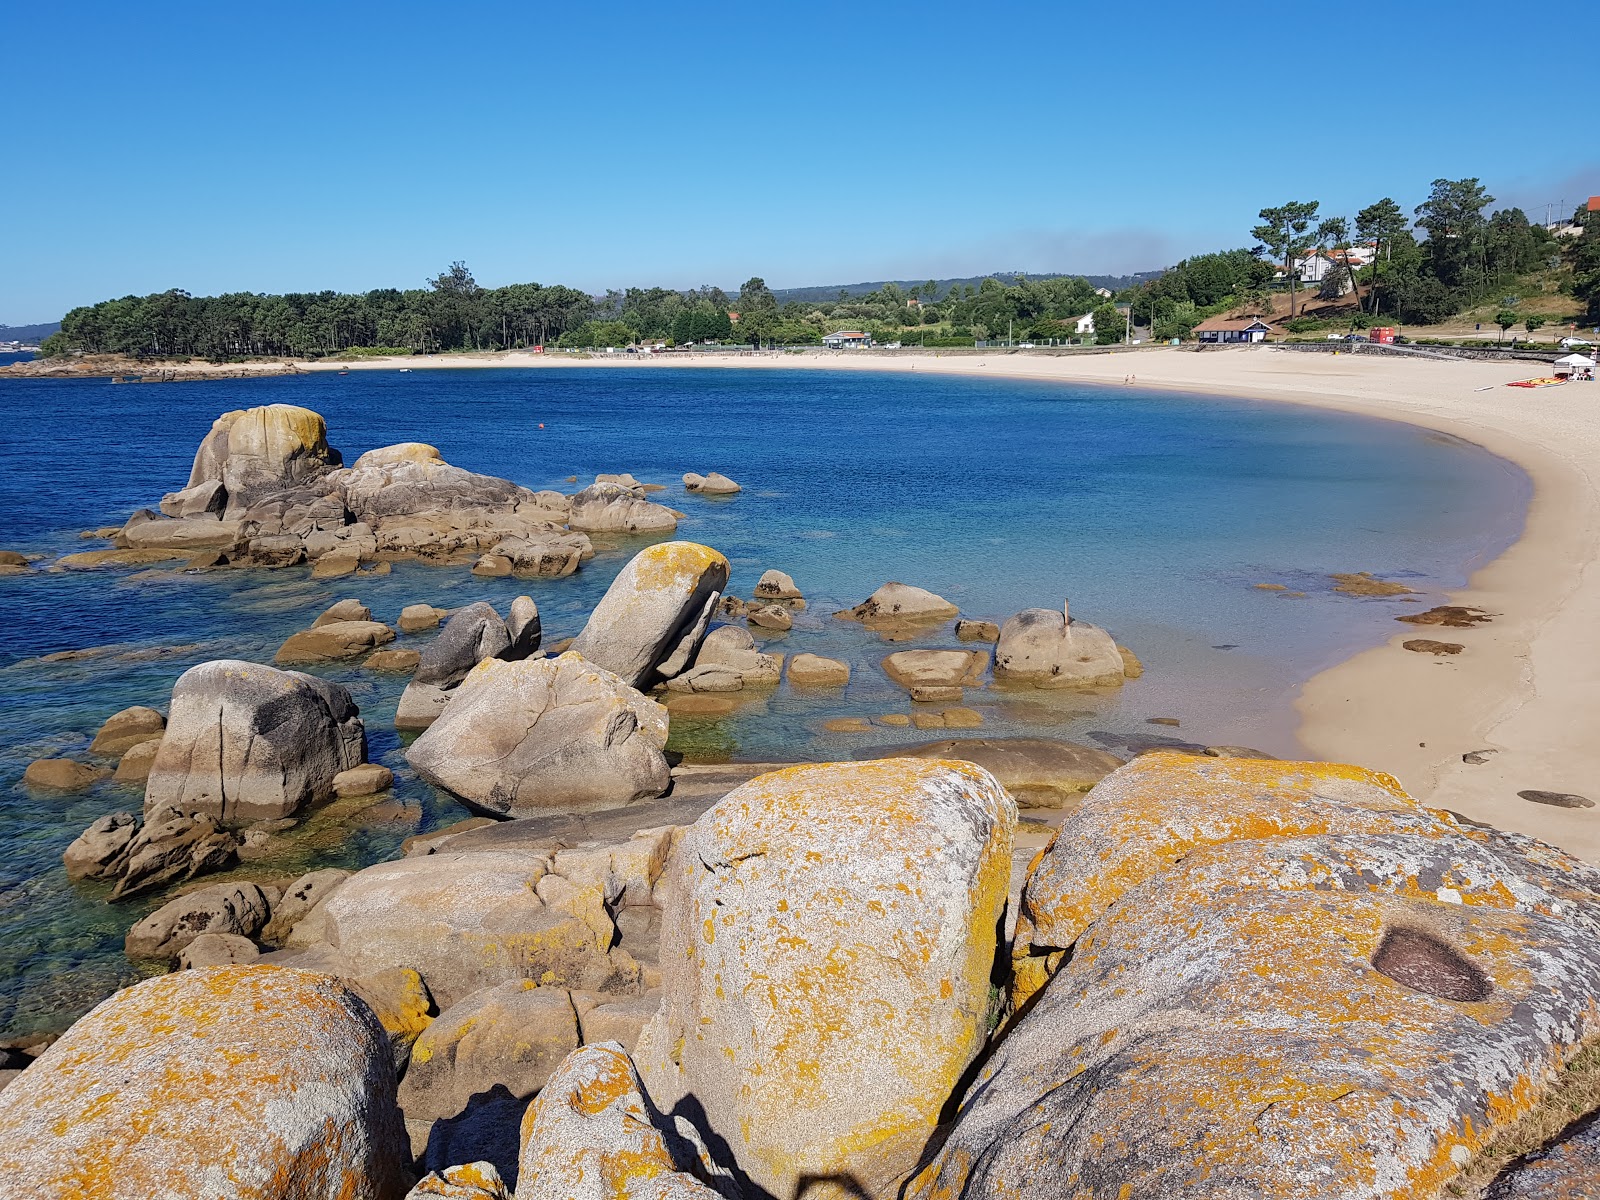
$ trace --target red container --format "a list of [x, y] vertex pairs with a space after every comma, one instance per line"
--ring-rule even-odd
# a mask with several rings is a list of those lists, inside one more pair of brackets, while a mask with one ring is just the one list
[[1397, 330], [1393, 327], [1374, 327], [1369, 330], [1369, 341], [1373, 343], [1391, 345], [1395, 344]]

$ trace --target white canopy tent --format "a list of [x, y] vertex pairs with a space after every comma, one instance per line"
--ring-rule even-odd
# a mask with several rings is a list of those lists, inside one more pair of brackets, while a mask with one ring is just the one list
[[1594, 379], [1595, 360], [1581, 354], [1574, 353], [1556, 359], [1553, 364], [1553, 372], [1558, 377], [1564, 377], [1574, 380], [1585, 381]]

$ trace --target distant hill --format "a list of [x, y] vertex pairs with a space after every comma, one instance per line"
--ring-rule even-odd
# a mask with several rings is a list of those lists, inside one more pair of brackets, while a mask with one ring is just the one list
[[[923, 286], [927, 279], [876, 281], [772, 290], [779, 304], [795, 301], [806, 303], [835, 300], [841, 291], [852, 297], [875, 292], [891, 281], [903, 289]], [[1027, 272], [1007, 271], [961, 278], [935, 279], [939, 299], [943, 299], [954, 286], [978, 286], [984, 279], [991, 278], [1012, 285], [1021, 275], [1033, 280], [1075, 277], [1072, 273]], [[1114, 292], [1141, 282], [1158, 278], [1163, 271], [1147, 271], [1123, 276], [1089, 275], [1080, 276], [1096, 287], [1103, 287]], [[729, 295], [737, 294], [737, 289], [731, 289]]]
[[60, 322], [20, 326], [0, 325], [0, 342], [12, 342], [37, 343], [61, 329]]

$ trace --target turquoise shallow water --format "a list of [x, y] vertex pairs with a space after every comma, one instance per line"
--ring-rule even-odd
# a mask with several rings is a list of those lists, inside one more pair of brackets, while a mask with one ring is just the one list
[[[283, 401], [318, 409], [347, 460], [374, 446], [421, 439], [463, 467], [569, 491], [604, 470], [671, 485], [659, 498], [688, 513], [677, 534], [718, 547], [734, 563], [733, 591], [746, 595], [767, 566], [791, 572], [812, 603], [771, 649], [846, 657], [855, 671], [844, 695], [799, 696], [782, 687], [719, 721], [674, 722], [674, 743], [693, 754], [754, 760], [845, 758], [869, 745], [940, 736], [887, 728], [862, 736], [823, 733], [824, 718], [908, 710], [876, 665], [893, 647], [830, 615], [892, 578], [928, 587], [958, 602], [966, 615], [994, 619], [1070, 597], [1074, 615], [1107, 626], [1146, 663], [1146, 674], [1113, 697], [969, 692], [989, 734], [1045, 733], [1108, 744], [1154, 734], [1293, 752], [1292, 694], [1310, 674], [1390, 635], [1402, 602], [1335, 596], [1329, 573], [1365, 570], [1411, 583], [1428, 603], [1508, 545], [1520, 531], [1529, 485], [1519, 469], [1467, 443], [1394, 423], [1253, 402], [1046, 383], [791, 371], [573, 369], [380, 372], [119, 387], [104, 381], [0, 381], [0, 406], [9, 424], [0, 479], [0, 547], [53, 554], [84, 548], [77, 531], [115, 522], [185, 482], [195, 446], [222, 410]], [[279, 642], [336, 599], [355, 594], [391, 624], [404, 603], [536, 598], [550, 639], [571, 635], [639, 542], [617, 539], [570, 580], [477, 580], [465, 568], [398, 564], [388, 577], [313, 582], [307, 569], [180, 574], [129, 570], [0, 579], [0, 1031], [57, 1026], [129, 977], [120, 938], [147, 905], [107, 906], [100, 887], [66, 882], [59, 853], [97, 815], [140, 805], [138, 792], [108, 782], [78, 797], [35, 796], [19, 784], [27, 762], [50, 753], [82, 754], [102, 719], [130, 703], [164, 707], [173, 680], [186, 667], [216, 656], [268, 660]], [[324, 672], [350, 687], [368, 722], [372, 757], [397, 769], [393, 799], [313, 815], [287, 856], [243, 872], [288, 874], [319, 864], [361, 865], [390, 855], [404, 836], [467, 814], [407, 772], [391, 719], [403, 681], [349, 667]], [[677, 481], [685, 470], [726, 472], [747, 490], [724, 500], [687, 495]], [[31, 661], [44, 652], [114, 645], [99, 657], [55, 665]], [[1254, 589], [1255, 582], [1283, 582], [1303, 600]], [[1181, 719], [1178, 730], [1147, 725], [1156, 715]]]

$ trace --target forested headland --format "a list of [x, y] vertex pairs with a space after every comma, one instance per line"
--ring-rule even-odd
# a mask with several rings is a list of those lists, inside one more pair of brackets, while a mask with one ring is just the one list
[[[571, 286], [530, 283], [485, 289], [459, 261], [420, 288], [344, 293], [190, 295], [180, 289], [110, 300], [72, 310], [42, 348], [46, 356], [77, 353], [232, 361], [249, 358], [515, 350], [543, 346], [578, 349], [650, 342], [806, 346], [836, 329], [860, 329], [882, 342], [957, 347], [996, 338], [1044, 343], [1121, 341], [1129, 324], [1157, 339], [1186, 338], [1207, 316], [1239, 311], [1267, 315], [1292, 333], [1337, 322], [1350, 329], [1382, 322], [1428, 326], [1485, 302], [1537, 273], [1544, 287], [1570, 295], [1587, 320], [1600, 322], [1600, 214], [1576, 213], [1577, 236], [1558, 237], [1516, 208], [1498, 209], [1478, 179], [1435, 180], [1425, 200], [1409, 214], [1392, 198], [1380, 199], [1349, 216], [1325, 214], [1314, 200], [1263, 207], [1251, 232], [1256, 245], [1194, 256], [1112, 295], [1077, 276], [987, 278], [980, 283], [887, 284], [867, 294], [781, 301], [759, 276], [749, 279], [733, 296], [712, 285], [689, 290], [635, 287], [595, 296]], [[1326, 273], [1307, 284], [1307, 265], [1321, 257]], [[1079, 333], [1080, 317], [1093, 313], [1093, 333]], [[1499, 317], [1519, 318], [1513, 295]], [[1306, 300], [1324, 302], [1316, 316], [1304, 312]]]

